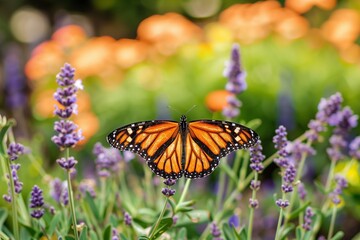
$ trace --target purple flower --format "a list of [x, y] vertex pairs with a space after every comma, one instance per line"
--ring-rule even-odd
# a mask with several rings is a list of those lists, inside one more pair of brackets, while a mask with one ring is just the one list
[[283, 168], [287, 167], [289, 163], [288, 159], [288, 155], [289, 155], [286, 148], [288, 144], [287, 136], [287, 132], [285, 127], [281, 125], [275, 131], [276, 134], [275, 135], [273, 138], [274, 147], [278, 150], [279, 157], [275, 158], [274, 161], [278, 166]]
[[96, 143], [93, 148], [93, 152], [96, 156], [96, 158], [95, 162], [98, 175], [102, 177], [109, 177], [111, 172], [112, 173], [116, 173], [119, 171], [120, 167], [120, 163], [122, 159], [122, 157], [120, 153], [117, 149], [111, 148], [106, 148], [100, 143]]
[[359, 160], [360, 158], [360, 136], [357, 137], [353, 140], [352, 141], [349, 145], [349, 155], [354, 158]]
[[163, 181], [164, 184], [168, 186], [172, 186], [176, 183], [176, 179], [167, 179]]
[[236, 97], [235, 94], [239, 94], [246, 90], [247, 84], [245, 80], [246, 72], [242, 71], [241, 67], [240, 56], [239, 45], [234, 44], [232, 48], [231, 57], [230, 61], [226, 63], [226, 67], [225, 67], [223, 75], [229, 79], [225, 87], [226, 90], [234, 94], [228, 97], [227, 102], [227, 106], [223, 109], [222, 113], [225, 117], [230, 118], [237, 117], [240, 113], [240, 108], [242, 104]]
[[227, 62], [226, 67], [223, 74], [229, 80], [226, 86], [226, 90], [235, 94], [238, 94], [246, 90], [247, 86], [247, 84], [245, 80], [246, 74], [241, 68], [240, 55], [239, 45], [235, 44], [232, 46], [231, 58], [229, 62]]
[[256, 180], [251, 180], [250, 184], [250, 188], [253, 190], [258, 191], [260, 188], [261, 182], [259, 180], [255, 181]]
[[294, 161], [295, 164], [301, 160], [303, 155], [305, 155], [310, 156], [315, 154], [315, 150], [310, 146], [299, 141], [294, 141], [296, 142], [290, 143], [288, 144], [286, 150], [287, 148], [287, 152], [291, 153], [291, 157]]
[[296, 175], [296, 171], [295, 167], [291, 164], [286, 168], [283, 178], [282, 191], [286, 193], [291, 192], [293, 191], [293, 187], [292, 185], [295, 179]]
[[214, 222], [210, 224], [211, 234], [212, 235], [214, 240], [216, 239], [217, 240], [221, 240], [222, 238], [220, 237], [221, 235], [220, 229], [217, 226], [215, 222]]
[[61, 149], [68, 148], [75, 146], [79, 141], [83, 139], [82, 133], [81, 130], [76, 131], [77, 127], [72, 121], [68, 120], [59, 120], [61, 121], [56, 121], [54, 125], [54, 130], [59, 134], [57, 135], [56, 135], [51, 138], [53, 142], [61, 148]]
[[256, 199], [250, 198], [249, 201], [249, 206], [252, 208], [257, 208], [259, 204], [258, 200]]
[[78, 197], [82, 197], [86, 195], [86, 193], [90, 193], [88, 194], [93, 198], [97, 197], [96, 196], [96, 193], [94, 188], [96, 183], [95, 182], [95, 181], [90, 179], [86, 179], [81, 181], [78, 188], [80, 193], [80, 196]]
[[315, 141], [319, 139], [319, 134], [324, 131], [326, 130], [325, 124], [319, 120], [311, 120], [308, 125], [309, 129], [305, 134], [308, 139], [312, 141]]
[[[19, 179], [17, 173], [17, 172], [20, 168], [20, 164], [12, 164], [10, 165], [11, 169], [11, 173], [12, 177], [14, 183], [15, 193], [20, 194], [22, 190], [23, 184]], [[12, 195], [10, 189], [10, 177], [7, 173], [6, 177], [8, 180], [8, 192], [7, 196], [6, 194], [3, 195], [3, 199], [10, 203], [12, 200]]]
[[289, 201], [288, 200], [278, 199], [277, 201], [276, 199], [276, 204], [281, 208], [285, 208], [289, 206]]
[[257, 144], [254, 146], [250, 148], [250, 168], [255, 171], [258, 172], [262, 172], [262, 171], [264, 168], [262, 164], [262, 160], [263, 161], [265, 157], [262, 153], [262, 149], [263, 150], [261, 143], [261, 140], [259, 140]]
[[287, 137], [287, 132], [285, 127], [281, 125], [275, 130], [276, 135], [273, 138], [273, 142], [275, 145], [275, 149], [279, 150], [279, 151], [283, 149], [287, 146], [288, 142]]
[[119, 234], [116, 228], [112, 228], [112, 236], [111, 240], [119, 240], [120, 238], [119, 239]]
[[357, 126], [358, 120], [358, 116], [353, 114], [352, 110], [348, 107], [345, 107], [341, 110], [343, 111], [338, 111], [331, 120], [331, 124], [329, 121], [329, 125], [338, 127], [336, 129], [336, 131], [339, 133], [345, 133]]
[[166, 196], [167, 197], [173, 196], [174, 195], [176, 191], [175, 189], [167, 188], [162, 188], [162, 194]]
[[76, 94], [78, 89], [82, 89], [81, 80], [74, 81], [74, 75], [75, 69], [69, 64], [65, 64], [56, 78], [57, 83], [60, 86], [54, 94], [54, 98], [61, 106], [60, 108], [55, 105], [55, 114], [61, 118], [61, 121], [56, 121], [54, 125], [54, 129], [58, 134], [52, 137], [52, 141], [62, 149], [73, 147], [83, 138], [81, 130], [77, 130], [77, 126], [71, 120], [67, 120], [73, 113], [77, 114], [77, 105], [76, 103], [77, 99]]
[[38, 219], [42, 217], [44, 213], [44, 209], [43, 208], [44, 202], [43, 198], [42, 191], [37, 185], [35, 185], [32, 190], [31, 193], [30, 204], [30, 208], [34, 208], [35, 209], [31, 212], [31, 216]]
[[225, 117], [229, 118], [233, 118], [239, 115], [240, 113], [240, 108], [242, 104], [241, 103], [236, 97], [237, 96], [232, 95], [227, 98], [227, 106], [223, 109], [222, 113]]
[[68, 187], [67, 182], [64, 182], [63, 190], [61, 194], [61, 198], [60, 201], [64, 206], [67, 206], [69, 203], [69, 198]]
[[77, 159], [76, 161], [75, 158], [71, 156], [72, 157], [66, 158], [61, 158], [56, 160], [57, 163], [64, 169], [68, 171], [74, 167], [77, 163]]
[[124, 221], [125, 225], [130, 226], [132, 225], [132, 219], [131, 215], [127, 212], [124, 212]]
[[333, 95], [328, 98], [329, 99], [322, 98], [318, 106], [318, 111], [316, 115], [316, 119], [320, 120], [322, 122], [326, 122], [330, 124], [333, 122], [333, 119], [338, 111], [341, 109], [341, 104], [343, 101], [342, 95], [338, 92]]
[[304, 201], [306, 197], [307, 193], [305, 189], [304, 184], [300, 182], [298, 185], [298, 193], [301, 200]]
[[7, 152], [8, 155], [10, 160], [13, 161], [17, 159], [18, 159], [19, 156], [24, 154], [25, 153], [25, 149], [23, 145], [19, 143], [13, 143], [15, 142], [11, 143], [10, 143], [8, 147]]
[[335, 134], [330, 137], [329, 141], [331, 145], [331, 147], [329, 148], [327, 148], [327, 153], [331, 160], [336, 161], [341, 160], [344, 156], [341, 151], [346, 145], [346, 141], [344, 139], [343, 135], [339, 135]]
[[64, 192], [67, 192], [67, 182], [62, 182], [60, 179], [56, 178], [54, 180], [50, 182], [50, 194], [53, 199], [58, 203], [61, 203], [65, 205], [67, 204], [64, 204]]
[[312, 218], [314, 215], [313, 211], [312, 211], [311, 207], [307, 207], [305, 212], [304, 219], [304, 223], [302, 224], [302, 228], [307, 231], [310, 231], [311, 230], [311, 226]]
[[228, 221], [229, 225], [235, 227], [233, 228], [237, 228], [241, 225], [240, 224], [239, 216], [235, 214], [233, 214], [229, 219]]
[[25, 106], [27, 102], [27, 98], [25, 93], [26, 91], [26, 79], [23, 73], [23, 67], [21, 62], [22, 54], [20, 46], [15, 44], [11, 44], [8, 46], [6, 46], [5, 53], [3, 69], [4, 71], [4, 75], [6, 94], [6, 103], [9, 107], [14, 108]]
[[338, 205], [341, 201], [340, 200], [340, 194], [342, 194], [343, 189], [347, 187], [348, 185], [347, 181], [344, 177], [340, 175], [336, 175], [335, 178], [336, 184], [335, 188], [330, 194], [330, 196], [334, 204]]

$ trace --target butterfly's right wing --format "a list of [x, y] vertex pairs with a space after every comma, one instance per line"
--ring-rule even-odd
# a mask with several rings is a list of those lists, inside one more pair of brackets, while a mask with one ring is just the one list
[[148, 165], [155, 174], [165, 178], [180, 178], [183, 173], [181, 162], [182, 158], [182, 138], [180, 133], [179, 135], [179, 123], [174, 121], [156, 120], [152, 121], [147, 121], [130, 124], [115, 130], [108, 135], [107, 140], [112, 146], [123, 151], [126, 150], [139, 154], [143, 158], [144, 158]]

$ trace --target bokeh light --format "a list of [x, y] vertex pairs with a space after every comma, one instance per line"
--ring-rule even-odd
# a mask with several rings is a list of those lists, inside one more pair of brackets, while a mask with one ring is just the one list
[[45, 38], [49, 32], [50, 28], [48, 20], [43, 13], [33, 8], [29, 7], [25, 7], [18, 10], [13, 14], [10, 20], [10, 24], [11, 30], [13, 34], [20, 42], [31, 43], [36, 42]]

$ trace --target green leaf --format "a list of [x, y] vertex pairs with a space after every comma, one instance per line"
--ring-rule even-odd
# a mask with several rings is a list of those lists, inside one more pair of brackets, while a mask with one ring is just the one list
[[113, 226], [109, 225], [105, 228], [103, 235], [103, 239], [106, 240], [110, 240], [112, 235], [112, 227]]
[[290, 213], [289, 218], [289, 219], [293, 219], [298, 217], [300, 213], [305, 211], [306, 208], [310, 205], [310, 201], [307, 201], [306, 203]]
[[331, 239], [332, 240], [339, 240], [343, 238], [344, 234], [342, 231], [340, 231], [336, 233]]
[[302, 240], [302, 232], [301, 227], [298, 226], [296, 229], [296, 233], [295, 231], [296, 235], [296, 239], [298, 240]]
[[91, 211], [94, 215], [94, 216], [97, 220], [101, 221], [100, 215], [95, 203], [94, 200], [89, 193], [90, 192], [86, 192], [84, 202], [84, 204], [86, 204], [90, 207]]
[[201, 223], [208, 222], [209, 218], [209, 211], [205, 210], [194, 210], [185, 214], [189, 218], [183, 218], [179, 219], [177, 223], [176, 222], [176, 227], [193, 226], [194, 224], [194, 222], [199, 223]]
[[[169, 229], [170, 229], [173, 224], [173, 219], [171, 218], [163, 218], [160, 222], [158, 226], [155, 230], [151, 239], [156, 239]], [[153, 228], [152, 230], [149, 232], [152, 232]]]
[[61, 213], [56, 213], [54, 217], [52, 219], [47, 229], [47, 235], [52, 236], [57, 226], [61, 220]]
[[224, 223], [222, 227], [222, 228], [224, 235], [225, 239], [230, 240], [231, 240], [235, 239], [235, 235], [234, 237], [233, 232], [228, 224], [229, 223]]
[[3, 156], [7, 155], [6, 151], [5, 142], [4, 140], [7, 133], [7, 132], [11, 126], [12, 125], [8, 123], [10, 122], [7, 122], [4, 127], [3, 126], [0, 130], [0, 155], [4, 155]]
[[98, 240], [98, 237], [95, 231], [91, 229], [89, 233], [90, 237], [91, 240]]
[[1, 229], [4, 223], [7, 218], [8, 214], [8, 210], [4, 208], [0, 208], [0, 229]]
[[318, 180], [315, 180], [314, 183], [316, 187], [322, 194], [326, 194], [326, 192], [325, 188], [322, 183]]
[[176, 239], [179, 240], [187, 239], [187, 229], [183, 227], [178, 231], [178, 233], [176, 235]]
[[[140, 240], [148, 240], [150, 239], [146, 236], [141, 236], [137, 239]], [[125, 239], [126, 239], [126, 238], [125, 237]]]
[[177, 205], [175, 209], [175, 213], [180, 212], [188, 212], [194, 209], [193, 208], [192, 206], [195, 204], [195, 201], [191, 200], [190, 201], [186, 201], [181, 203]]
[[237, 178], [236, 174], [229, 165], [225, 164], [220, 164], [220, 168], [225, 171], [225, 172], [230, 178], [234, 183], [237, 183]]
[[88, 228], [85, 226], [82, 230], [80, 236], [79, 240], [80, 238], [80, 240], [84, 240], [88, 239], [87, 232], [88, 234]]
[[312, 231], [306, 231], [303, 239], [301, 240], [310, 240], [312, 237]]
[[[120, 233], [120, 239], [123, 240], [128, 240], [124, 234]], [[137, 238], [140, 239], [141, 239], [141, 237]], [[148, 239], [146, 236], [145, 239]]]
[[240, 230], [239, 235], [241, 240], [242, 239], [248, 239], [248, 235], [247, 230], [245, 227], [242, 227]]
[[71, 236], [65, 236], [65, 240], [75, 240], [75, 238]]
[[294, 224], [288, 224], [288, 226], [280, 233], [282, 234], [281, 239], [286, 239], [286, 238], [289, 234], [294, 228]]

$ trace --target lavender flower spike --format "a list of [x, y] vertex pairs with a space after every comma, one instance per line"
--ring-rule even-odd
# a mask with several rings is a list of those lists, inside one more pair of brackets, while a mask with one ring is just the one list
[[246, 90], [247, 86], [247, 84], [245, 80], [246, 74], [241, 68], [240, 55], [239, 45], [238, 44], [234, 44], [232, 48], [231, 57], [230, 61], [228, 62], [227, 63], [223, 75], [229, 79], [229, 80], [226, 86], [226, 90], [235, 94], [238, 94]]
[[60, 118], [65, 119], [69, 118], [73, 113], [77, 114], [76, 94], [79, 89], [83, 89], [83, 87], [80, 80], [74, 80], [74, 75], [75, 69], [71, 67], [71, 65], [66, 63], [57, 76], [56, 80], [60, 88], [58, 88], [54, 95], [55, 100], [63, 107], [61, 108], [56, 106], [54, 113], [60, 117]]
[[19, 155], [21, 155], [25, 153], [25, 149], [23, 145], [19, 143], [13, 143], [15, 142], [11, 143], [10, 143], [7, 150], [7, 153], [11, 161], [18, 159]]
[[302, 228], [307, 231], [310, 231], [311, 230], [311, 226], [312, 218], [314, 215], [313, 211], [312, 211], [311, 207], [307, 207], [305, 213], [304, 219], [304, 223], [302, 224]]
[[358, 160], [360, 159], [360, 136], [356, 137], [349, 145], [349, 155], [354, 158]]
[[63, 168], [63, 169], [68, 170], [72, 169], [77, 163], [77, 162], [74, 157], [71, 157], [67, 158], [61, 158], [55, 161]]
[[36, 209], [31, 212], [31, 216], [38, 219], [42, 217], [44, 213], [44, 211], [43, 207], [44, 203], [43, 199], [42, 190], [36, 185], [35, 185], [32, 190], [31, 195], [30, 204], [30, 208], [32, 208]]

